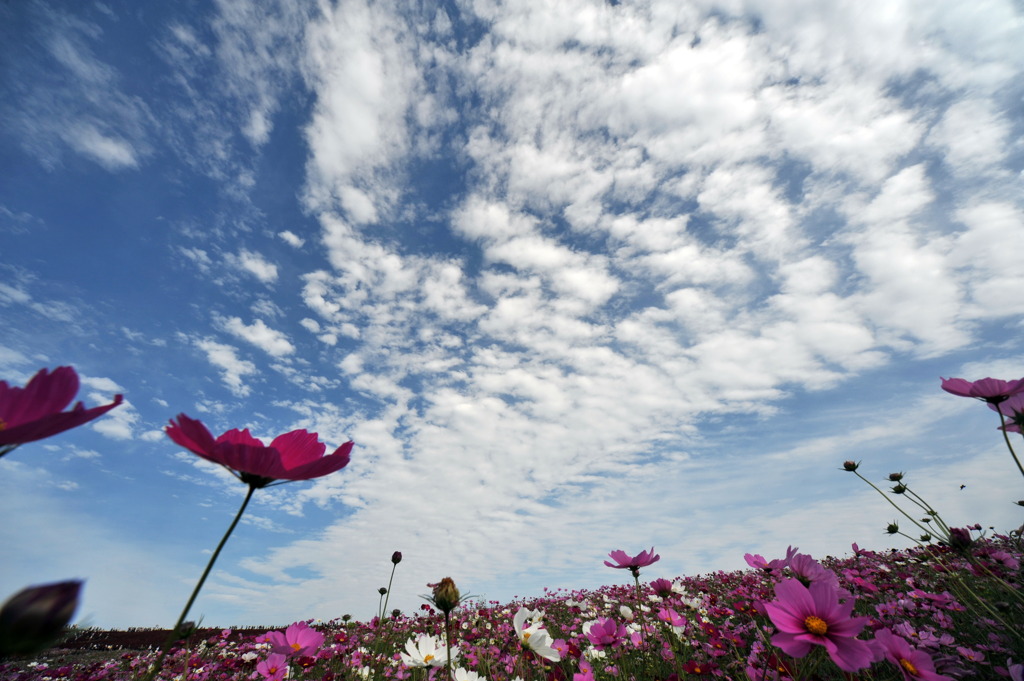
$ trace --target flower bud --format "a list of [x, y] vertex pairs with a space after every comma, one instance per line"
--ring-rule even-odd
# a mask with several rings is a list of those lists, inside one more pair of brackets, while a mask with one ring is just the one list
[[920, 536], [920, 541], [923, 542], [929, 542], [932, 538], [931, 534], [925, 533]]
[[901, 484], [897, 484], [891, 489], [892, 493], [897, 494], [904, 494], [907, 489], [906, 485]]
[[895, 534], [899, 532], [899, 526], [895, 521], [887, 525], [886, 532], [889, 534]]
[[383, 596], [384, 595], [387, 593], [387, 588], [385, 587], [381, 587], [378, 589], [378, 593]]
[[843, 469], [846, 471], [852, 472], [857, 470], [859, 466], [859, 462], [855, 462], [850, 460], [846, 460], [843, 465]]
[[902, 479], [904, 474], [901, 471], [896, 473], [890, 473], [888, 479], [891, 481], [898, 482]]
[[453, 580], [449, 577], [445, 577], [437, 584], [427, 586], [433, 586], [433, 604], [440, 610], [447, 615], [459, 604], [461, 597], [460, 593]]
[[25, 588], [11, 597], [0, 609], [0, 656], [35, 653], [47, 648], [58, 639], [77, 608], [82, 581], [73, 580]]
[[973, 542], [970, 532], [967, 528], [950, 528], [949, 546], [955, 550], [962, 552], [969, 548]]
[[399, 551], [395, 551], [391, 558], [391, 562], [396, 565], [400, 563], [402, 559], [402, 553]]

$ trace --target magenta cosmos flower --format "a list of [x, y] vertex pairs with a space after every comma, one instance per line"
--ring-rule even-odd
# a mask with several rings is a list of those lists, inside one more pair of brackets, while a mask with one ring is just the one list
[[606, 566], [618, 569], [629, 569], [635, 573], [642, 567], [648, 566], [660, 560], [660, 555], [655, 555], [653, 547], [648, 551], [643, 551], [639, 554], [635, 556], [631, 556], [620, 550], [615, 550], [609, 553], [609, 557], [616, 562], [603, 561]]
[[585, 634], [592, 645], [598, 650], [603, 650], [610, 647], [615, 648], [621, 645], [626, 639], [629, 633], [624, 625], [616, 622], [611, 618], [600, 618], [589, 627]]
[[950, 677], [936, 673], [933, 661], [930, 655], [926, 652], [914, 649], [904, 638], [894, 635], [889, 629], [881, 629], [875, 633], [874, 645], [877, 651], [900, 670], [905, 681], [953, 681]]
[[201, 422], [179, 413], [177, 422], [172, 420], [166, 430], [169, 437], [177, 444], [210, 461], [223, 465], [244, 482], [255, 488], [265, 487], [277, 480], [286, 481], [306, 480], [324, 476], [339, 470], [348, 464], [353, 443], [349, 441], [325, 457], [326, 445], [318, 441], [318, 434], [299, 429], [278, 436], [267, 447], [262, 441], [251, 436], [248, 430], [231, 429], [215, 439]]
[[992, 404], [997, 404], [1016, 394], [1024, 392], [1024, 378], [1012, 381], [990, 378], [986, 378], [971, 382], [961, 378], [941, 379], [941, 386], [943, 390], [955, 395], [976, 398]]
[[273, 631], [267, 633], [266, 640], [271, 646], [271, 652], [283, 654], [288, 657], [308, 655], [315, 655], [322, 645], [325, 638], [323, 634], [309, 627], [306, 622], [296, 622], [286, 628], [285, 632]]
[[79, 388], [79, 379], [73, 367], [59, 367], [50, 372], [43, 368], [22, 388], [9, 386], [6, 381], [0, 381], [0, 448], [14, 447], [21, 444], [46, 438], [96, 419], [123, 402], [123, 395], [117, 394], [112, 404], [86, 409], [80, 401], [69, 411], [63, 411], [75, 397]]
[[843, 603], [839, 602], [839, 591], [832, 585], [826, 582], [812, 582], [808, 588], [796, 579], [786, 579], [775, 586], [776, 601], [764, 604], [765, 610], [779, 632], [773, 636], [771, 642], [787, 654], [799, 658], [806, 656], [814, 644], [824, 646], [834, 662], [845, 671], [852, 672], [870, 665], [876, 659], [869, 643], [855, 638], [869, 621], [869, 617], [851, 617], [853, 600], [849, 599]]
[[290, 671], [287, 662], [287, 657], [279, 653], [271, 653], [266, 659], [257, 663], [256, 670], [266, 681], [283, 681]]

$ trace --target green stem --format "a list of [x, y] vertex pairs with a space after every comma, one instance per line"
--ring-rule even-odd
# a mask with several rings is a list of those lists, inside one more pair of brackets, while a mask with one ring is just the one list
[[383, 616], [387, 613], [387, 609], [388, 601], [390, 596], [393, 578], [397, 565], [396, 563], [393, 563], [392, 572], [390, 576], [385, 599], [384, 598], [383, 609], [379, 618], [382, 622]]
[[636, 595], [637, 616], [641, 627], [642, 643], [646, 644], [648, 637], [646, 629], [646, 623], [643, 614], [642, 594], [639, 579], [639, 570], [634, 575]]
[[1003, 434], [1004, 439], [1013, 459], [1022, 475], [1024, 477], [1024, 466], [1022, 466], [1021, 462], [1018, 458], [1010, 442], [1008, 434], [1005, 428], [1006, 424], [1005, 416], [1002, 411], [997, 409], [997, 413], [999, 414], [1002, 427], [1001, 429]]
[[445, 632], [446, 654], [446, 670], [447, 676], [446, 681], [452, 681], [451, 660], [451, 641], [450, 618], [450, 613], [445, 611]]
[[250, 486], [245, 498], [237, 514], [216, 548], [172, 630], [167, 638], [161, 646], [161, 651], [153, 667], [148, 674], [144, 677], [144, 681], [151, 681], [161, 669], [163, 660], [173, 643], [180, 638], [180, 629], [222, 550], [239, 521], [255, 491], [256, 487]]
[[874, 484], [863, 476], [858, 472], [854, 470], [854, 474], [878, 492], [882, 497], [911, 522], [917, 527], [925, 533], [931, 534], [930, 530], [918, 522], [915, 518], [911, 516], [892, 500]]

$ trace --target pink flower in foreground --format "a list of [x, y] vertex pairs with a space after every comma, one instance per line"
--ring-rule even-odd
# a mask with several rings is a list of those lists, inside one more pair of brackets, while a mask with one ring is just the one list
[[63, 411], [75, 397], [79, 388], [79, 379], [73, 367], [59, 367], [50, 372], [45, 368], [37, 372], [23, 388], [9, 386], [6, 381], [0, 381], [0, 447], [14, 446], [46, 438], [83, 424], [97, 418], [122, 403], [124, 396], [117, 394], [112, 404], [86, 409], [80, 401], [69, 411]]
[[1013, 395], [1024, 392], [1024, 378], [1013, 381], [1007, 381], [999, 379], [986, 378], [971, 382], [960, 378], [954, 378], [950, 379], [942, 378], [941, 388], [954, 395], [976, 398], [992, 404], [997, 404], [1006, 400]]
[[606, 566], [619, 569], [629, 569], [635, 573], [639, 568], [648, 566], [660, 560], [660, 555], [655, 555], [653, 547], [648, 551], [643, 551], [639, 554], [635, 556], [631, 556], [620, 550], [615, 550], [609, 553], [609, 557], [616, 562], [603, 561]]
[[168, 436], [177, 444], [208, 460], [225, 466], [244, 482], [255, 488], [263, 488], [276, 480], [293, 481], [311, 479], [324, 476], [339, 470], [348, 464], [353, 443], [349, 441], [325, 457], [326, 445], [318, 441], [318, 434], [297, 429], [279, 436], [267, 446], [262, 441], [251, 436], [248, 430], [231, 429], [215, 439], [201, 422], [179, 413], [177, 422], [171, 421], [166, 430]]
[[871, 646], [866, 642], [855, 638], [869, 621], [869, 617], [852, 617], [853, 599], [839, 603], [839, 591], [833, 586], [825, 582], [814, 582], [807, 588], [798, 579], [786, 579], [775, 586], [776, 601], [764, 604], [764, 609], [779, 631], [770, 641], [789, 655], [800, 658], [808, 654], [812, 645], [820, 645], [824, 647], [834, 662], [845, 671], [852, 672], [870, 665], [875, 658]]
[[601, 650], [610, 647], [615, 648], [622, 644], [626, 637], [628, 632], [625, 626], [617, 623], [611, 618], [601, 618], [593, 623], [585, 633], [586, 637], [596, 649]]
[[889, 629], [881, 629], [876, 632], [873, 644], [879, 654], [883, 656], [899, 669], [905, 681], [953, 681], [950, 677], [936, 673], [931, 656], [926, 652], [914, 649], [904, 638], [894, 635]]
[[1010, 432], [1022, 432], [1022, 426], [1024, 426], [1024, 393], [1018, 393], [999, 403], [989, 403], [989, 407], [994, 410], [1001, 413], [1009, 422], [1002, 428]]
[[682, 628], [687, 625], [687, 619], [671, 608], [660, 608], [657, 613], [657, 618], [662, 621], [667, 623], [669, 626]]
[[296, 622], [289, 626], [284, 632], [276, 631], [267, 632], [265, 641], [271, 644], [271, 652], [279, 653], [289, 657], [307, 655], [315, 655], [324, 642], [324, 635], [308, 626], [306, 622]]
[[77, 580], [39, 585], [25, 588], [12, 596], [0, 608], [0, 660], [6, 656], [36, 653], [52, 645], [60, 638], [78, 605], [82, 582]]
[[286, 655], [278, 653], [271, 653], [266, 660], [260, 661], [256, 667], [257, 672], [261, 675], [268, 681], [281, 681], [285, 678], [289, 671]]

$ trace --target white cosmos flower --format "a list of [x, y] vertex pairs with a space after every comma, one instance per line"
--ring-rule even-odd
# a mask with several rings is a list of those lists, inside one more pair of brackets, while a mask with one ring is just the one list
[[551, 640], [547, 631], [542, 627], [538, 625], [535, 629], [525, 629], [521, 638], [522, 643], [539, 656], [548, 660], [555, 662], [560, 660], [560, 653], [551, 646]]
[[474, 671], [467, 670], [460, 668], [455, 669], [453, 674], [455, 681], [487, 681], [486, 677], [482, 676]]
[[[409, 640], [405, 645], [406, 653], [400, 653], [401, 659], [406, 666], [413, 667], [439, 667], [444, 665], [447, 660], [447, 653], [444, 643], [440, 638], [428, 635], [420, 635], [415, 641]], [[459, 651], [457, 645], [451, 648], [452, 660], [458, 657]]]
[[[517, 632], [520, 632], [528, 626], [531, 628], [541, 625], [544, 614], [543, 610], [531, 610], [523, 606], [518, 609], [514, 616], [513, 621], [514, 627]], [[529, 625], [526, 624], [529, 619]]]
[[548, 633], [544, 628], [542, 623], [543, 611], [539, 610], [534, 611], [522, 606], [516, 613], [513, 619], [513, 624], [521, 645], [527, 647], [539, 656], [552, 661], [560, 661], [560, 653], [551, 647], [551, 640]]

